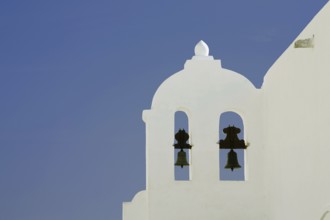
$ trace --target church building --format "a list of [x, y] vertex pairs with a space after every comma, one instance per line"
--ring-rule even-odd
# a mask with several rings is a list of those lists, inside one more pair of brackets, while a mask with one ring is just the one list
[[[136, 194], [132, 201], [123, 203], [123, 220], [330, 220], [330, 153], [330, 144], [327, 144], [327, 138], [330, 134], [330, 1], [314, 18], [266, 73], [262, 87], [257, 89], [250, 81], [240, 74], [221, 67], [221, 61], [209, 55], [209, 49], [206, 43], [201, 40], [195, 47], [195, 55], [184, 64], [184, 68], [167, 79], [159, 86], [152, 100], [151, 108], [143, 111], [143, 120], [146, 126], [146, 189]], [[240, 169], [244, 174], [241, 180], [221, 179], [219, 151], [226, 150], [224, 168], [233, 173]], [[230, 124], [220, 131], [221, 116], [228, 112], [234, 112], [241, 118], [243, 126], [239, 127]], [[188, 119], [188, 129], [175, 130], [175, 116], [177, 112], [184, 112]], [[175, 179], [175, 167], [189, 170], [189, 176], [185, 181]]]

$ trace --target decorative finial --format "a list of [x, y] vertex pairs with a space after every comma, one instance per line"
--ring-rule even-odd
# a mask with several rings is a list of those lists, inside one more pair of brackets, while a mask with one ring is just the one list
[[209, 48], [207, 44], [202, 40], [198, 42], [195, 47], [195, 56], [209, 56]]

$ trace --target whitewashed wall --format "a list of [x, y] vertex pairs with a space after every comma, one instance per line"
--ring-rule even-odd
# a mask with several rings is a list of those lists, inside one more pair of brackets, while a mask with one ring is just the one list
[[[268, 184], [271, 195], [272, 219], [319, 219], [329, 209], [330, 199], [330, 146], [328, 139], [330, 132], [330, 4], [328, 3], [289, 47], [270, 69], [266, 75], [262, 89], [264, 96], [263, 104], [266, 115], [264, 125], [267, 131], [265, 135], [268, 155], [267, 166], [270, 170], [268, 177]], [[312, 38], [314, 47], [304, 48], [295, 48], [294, 45], [298, 40]]]
[[[245, 78], [239, 74], [222, 68], [219, 60], [215, 60], [206, 53], [208, 46], [201, 41], [196, 47], [196, 56], [186, 62], [183, 70], [173, 75], [161, 85], [154, 96], [151, 110], [144, 110], [143, 117], [146, 124], [147, 144], [147, 203], [149, 219], [165, 220], [172, 219], [183, 219], [198, 220], [202, 219], [215, 220], [221, 216], [233, 219], [249, 218], [254, 219], [264, 218], [266, 206], [265, 194], [263, 193], [264, 179], [262, 163], [263, 163], [262, 129], [261, 116], [261, 93]], [[242, 117], [245, 130], [245, 140], [252, 144], [246, 152], [246, 181], [219, 181], [219, 147], [217, 143], [219, 139], [219, 123], [220, 115], [228, 111], [234, 111]], [[175, 181], [174, 174], [174, 116], [176, 111], [184, 111], [188, 116], [189, 124], [190, 142], [193, 146], [191, 153], [191, 181]], [[132, 208], [132, 213], [141, 211]], [[136, 218], [124, 218], [125, 220], [136, 219]], [[128, 204], [124, 205], [126, 212]], [[238, 213], [237, 207], [241, 207]]]
[[[221, 68], [221, 62], [208, 55], [208, 46], [201, 41], [195, 48], [195, 56], [186, 62], [183, 70], [173, 75], [159, 87], [153, 99], [151, 109], [143, 111], [143, 119], [146, 124], [147, 190], [138, 193], [131, 203], [123, 203], [123, 220], [179, 220], [183, 219], [196, 220], [204, 219], [211, 220], [227, 219], [234, 220], [282, 220], [291, 219], [308, 220], [315, 219], [330, 220], [330, 146], [327, 139], [330, 133], [330, 6], [329, 2], [271, 68], [266, 75], [262, 89], [257, 89], [245, 78], [240, 74]], [[238, 113], [243, 118], [245, 139], [250, 144], [246, 152], [245, 181], [219, 181], [219, 149], [217, 143], [219, 135], [219, 119], [222, 112], [232, 111]], [[188, 115], [190, 142], [193, 146], [191, 152], [190, 181], [174, 181], [174, 116], [176, 111], [183, 111]], [[296, 46], [305, 48], [294, 48], [295, 43], [299, 40], [306, 40]]]

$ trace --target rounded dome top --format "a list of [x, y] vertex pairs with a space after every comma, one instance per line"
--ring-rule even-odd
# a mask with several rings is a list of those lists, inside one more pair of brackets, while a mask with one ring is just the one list
[[215, 107], [220, 105], [225, 106], [230, 106], [236, 103], [248, 100], [248, 97], [257, 90], [249, 80], [236, 72], [221, 68], [220, 60], [201, 60], [192, 58], [194, 59], [186, 61], [185, 68], [181, 71], [176, 73], [167, 79], [160, 85], [153, 98], [152, 104], [152, 108], [171, 108], [178, 109], [195, 107], [201, 104]]

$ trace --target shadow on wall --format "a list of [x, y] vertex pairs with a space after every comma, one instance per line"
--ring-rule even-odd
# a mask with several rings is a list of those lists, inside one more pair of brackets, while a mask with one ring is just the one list
[[320, 220], [330, 220], [330, 217], [329, 212], [330, 212], [328, 209], [327, 212], [326, 210], [322, 216], [321, 216]]

